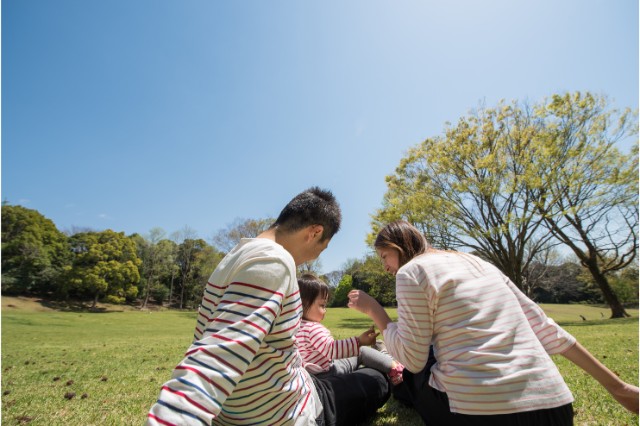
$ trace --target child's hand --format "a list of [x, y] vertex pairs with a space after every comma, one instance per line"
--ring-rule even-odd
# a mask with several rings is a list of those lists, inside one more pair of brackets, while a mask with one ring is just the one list
[[372, 345], [376, 342], [376, 338], [379, 334], [379, 332], [375, 332], [374, 326], [371, 326], [368, 330], [361, 334], [358, 338], [359, 342], [361, 346], [368, 346]]

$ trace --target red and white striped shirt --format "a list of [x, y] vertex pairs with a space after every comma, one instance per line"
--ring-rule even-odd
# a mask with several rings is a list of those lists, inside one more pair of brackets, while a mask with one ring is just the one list
[[563, 352], [575, 344], [575, 338], [561, 328], [494, 266], [474, 256], [451, 252], [434, 251], [418, 256], [399, 269], [396, 276], [396, 293], [398, 305], [398, 322], [389, 324], [383, 333], [388, 352], [411, 372], [423, 370], [428, 357], [429, 347], [432, 343], [437, 361], [432, 370], [429, 386], [448, 394], [451, 412], [476, 415], [512, 413], [557, 407], [573, 402], [573, 397], [549, 355]]
[[357, 337], [353, 337], [341, 340], [335, 340], [328, 329], [318, 322], [303, 320], [300, 328], [296, 334], [296, 339], [305, 368], [311, 373], [316, 374], [329, 371], [332, 364], [333, 360], [358, 356], [359, 352]]

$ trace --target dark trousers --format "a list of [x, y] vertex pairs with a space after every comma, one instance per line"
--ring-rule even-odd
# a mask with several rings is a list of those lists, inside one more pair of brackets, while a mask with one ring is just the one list
[[571, 404], [555, 408], [499, 415], [468, 415], [456, 413], [451, 413], [447, 394], [434, 389], [428, 385], [431, 369], [436, 360], [431, 350], [426, 367], [421, 372], [414, 374], [405, 370], [403, 374], [403, 382], [392, 390], [394, 397], [405, 405], [412, 407], [419, 413], [425, 425], [430, 426], [573, 426], [573, 409]]
[[352, 373], [343, 375], [325, 375], [320, 377], [312, 376], [317, 391], [323, 405], [323, 415], [315, 421], [321, 426], [348, 426], [357, 425], [365, 422], [375, 415], [376, 411], [386, 403], [391, 393], [390, 384], [384, 374], [372, 368], [362, 368]]

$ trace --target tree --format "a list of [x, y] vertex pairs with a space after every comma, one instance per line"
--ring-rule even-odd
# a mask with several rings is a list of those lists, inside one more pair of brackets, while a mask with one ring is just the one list
[[349, 266], [345, 269], [345, 273], [350, 275], [352, 278], [351, 286], [355, 289], [363, 290], [376, 299], [381, 305], [386, 306], [395, 305], [395, 280], [393, 276], [385, 271], [381, 262], [375, 254], [369, 254], [361, 260], [352, 261]]
[[447, 126], [444, 137], [431, 138], [411, 150], [392, 176], [387, 177], [388, 190], [373, 222], [374, 231], [388, 221], [401, 218], [415, 223], [438, 248], [469, 248], [501, 269], [522, 290], [528, 270], [540, 252], [560, 243], [569, 247], [590, 272], [612, 310], [612, 318], [627, 315], [607, 282], [607, 275], [628, 265], [634, 260], [637, 252], [638, 198], [638, 154], [637, 141], [631, 154], [623, 155], [614, 146], [618, 141], [637, 136], [637, 119], [628, 109], [622, 113], [609, 109], [605, 98], [576, 93], [555, 96], [535, 107], [513, 102], [510, 106], [501, 101], [497, 108], [483, 108], [468, 117], [461, 118], [456, 126]]
[[246, 219], [236, 218], [233, 223], [230, 224], [224, 229], [217, 231], [212, 238], [213, 245], [220, 251], [227, 253], [240, 242], [241, 238], [254, 238], [269, 228], [276, 220], [271, 218], [257, 219]]
[[178, 246], [176, 259], [179, 269], [179, 274], [177, 283], [180, 290], [180, 298], [177, 302], [178, 308], [195, 307], [200, 302], [203, 290], [209, 277], [222, 258], [223, 254], [211, 247], [202, 239], [186, 239]]
[[21, 206], [14, 206], [3, 203], [2, 208], [2, 246], [1, 250], [2, 282], [2, 292], [18, 294], [31, 293], [43, 294], [55, 291], [56, 282], [63, 269], [70, 261], [70, 252], [66, 235], [58, 230], [52, 221], [46, 218], [38, 212]]
[[301, 275], [305, 273], [310, 273], [319, 276], [322, 268], [322, 264], [320, 259], [316, 257], [316, 259], [309, 261], [297, 266], [297, 275]]
[[92, 308], [96, 306], [98, 300], [102, 297], [113, 303], [122, 303], [133, 300], [137, 296], [138, 290], [137, 285], [140, 279], [138, 268], [141, 262], [137, 256], [135, 243], [133, 239], [125, 236], [122, 232], [115, 232], [110, 230], [99, 232], [82, 233], [71, 236], [69, 240], [73, 254], [72, 265], [65, 268], [65, 272], [61, 277], [61, 291], [67, 295], [90, 296], [93, 300]]
[[195, 253], [195, 258], [192, 264], [192, 278], [185, 297], [185, 306], [191, 308], [197, 308], [202, 300], [204, 289], [210, 276], [224, 256], [224, 254], [220, 252], [213, 247], [205, 243], [205, 245]]
[[352, 277], [348, 274], [344, 274], [341, 279], [335, 290], [331, 301], [330, 306], [335, 307], [343, 307], [347, 306], [348, 300], [348, 293], [353, 289], [352, 284]]
[[140, 270], [142, 289], [141, 287], [142, 301], [141, 309], [146, 308], [150, 298], [154, 295], [162, 301], [164, 295], [168, 294], [168, 290], [161, 282], [162, 278], [171, 274], [172, 268], [174, 261], [174, 244], [172, 241], [165, 239], [165, 231], [160, 228], [152, 228], [147, 236], [143, 237], [139, 235], [132, 236], [136, 243], [138, 256], [141, 260]]
[[561, 303], [596, 302], [599, 300], [594, 300], [594, 294], [589, 289], [583, 279], [584, 268], [576, 262], [566, 260], [557, 264], [543, 265], [536, 263], [532, 265], [531, 269], [536, 269], [540, 268], [541, 272], [538, 278], [538, 283], [532, 290], [531, 299], [539, 303]]
[[371, 243], [380, 227], [392, 220], [405, 219], [420, 229], [434, 246], [443, 249], [469, 249], [499, 267], [521, 289], [525, 271], [540, 250], [549, 246], [551, 235], [540, 230], [542, 219], [538, 214], [536, 205], [540, 189], [529, 184], [530, 163], [536, 161], [535, 138], [542, 128], [540, 121], [534, 118], [529, 107], [514, 103], [508, 106], [502, 102], [495, 108], [481, 108], [467, 117], [462, 117], [455, 126], [447, 125], [444, 137], [434, 137], [411, 149], [392, 175], [386, 178], [388, 188], [383, 201], [383, 206], [373, 217], [373, 233], [368, 237]]
[[[197, 239], [197, 234], [195, 230], [186, 225], [181, 229], [173, 233], [171, 236], [172, 241], [176, 243], [175, 247], [174, 258], [175, 264], [171, 274], [169, 297], [169, 306], [176, 304], [175, 299], [175, 288], [176, 280], [185, 281], [186, 276], [184, 274], [185, 269], [188, 270], [188, 262], [189, 264], [191, 254], [183, 249], [181, 247], [184, 241]], [[184, 296], [183, 290], [182, 292], [181, 290], [180, 299], [177, 304], [178, 306], [182, 307]]]
[[628, 109], [622, 112], [611, 108], [606, 98], [577, 92], [573, 94], [555, 95], [537, 110], [546, 123], [546, 131], [541, 139], [540, 156], [543, 167], [532, 166], [531, 169], [541, 176], [540, 187], [543, 191], [538, 204], [539, 211], [549, 232], [573, 251], [582, 264], [587, 268], [611, 309], [613, 318], [628, 316], [608, 280], [608, 276], [631, 265], [636, 257], [638, 246], [638, 148], [637, 139], [631, 154], [623, 155], [614, 145], [619, 141], [638, 136], [637, 116]]
[[611, 286], [621, 303], [627, 305], [638, 306], [638, 300], [639, 280], [638, 271], [638, 263], [634, 261], [634, 263], [620, 271], [618, 271], [611, 277], [610, 282]]
[[344, 274], [344, 272], [339, 270], [337, 271], [333, 271], [323, 275], [322, 277], [328, 285], [332, 288], [336, 288], [340, 282], [341, 279]]
[[534, 295], [538, 289], [549, 285], [548, 275], [550, 271], [554, 270], [554, 267], [562, 263], [563, 259], [560, 255], [559, 251], [552, 247], [547, 246], [541, 248], [536, 254], [527, 268], [523, 273], [522, 290], [525, 295], [534, 300]]

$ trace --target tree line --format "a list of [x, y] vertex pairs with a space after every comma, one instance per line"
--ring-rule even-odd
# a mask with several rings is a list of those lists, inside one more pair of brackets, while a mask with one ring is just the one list
[[[392, 220], [405, 219], [417, 226], [436, 248], [463, 250], [474, 253], [499, 267], [526, 295], [540, 302], [604, 302], [610, 306], [613, 317], [626, 316], [624, 303], [637, 303], [638, 271], [636, 254], [638, 249], [638, 112], [614, 110], [604, 96], [576, 92], [553, 96], [535, 105], [514, 101], [491, 108], [483, 106], [445, 128], [443, 135], [430, 138], [409, 150], [393, 174], [386, 177], [387, 189], [380, 209], [372, 216], [372, 233], [366, 238], [370, 244], [380, 227]], [[38, 294], [61, 298], [85, 298], [120, 303], [139, 301], [142, 307], [155, 302], [179, 308], [194, 308], [199, 303], [207, 278], [222, 258], [242, 237], [254, 237], [267, 228], [274, 219], [238, 219], [214, 235], [211, 246], [187, 227], [169, 237], [158, 227], [146, 235], [86, 230], [65, 234], [37, 211], [3, 203], [2, 208], [2, 294]], [[360, 259], [347, 261], [342, 269], [322, 276], [334, 289], [332, 304], [344, 307], [349, 288], [365, 289], [384, 305], [394, 305], [394, 279], [384, 272], [374, 253]], [[633, 139], [631, 151], [625, 154], [616, 147], [618, 142]], [[320, 269], [319, 261], [301, 266], [300, 270], [316, 272]], [[561, 249], [571, 253], [572, 259], [559, 255]]]

